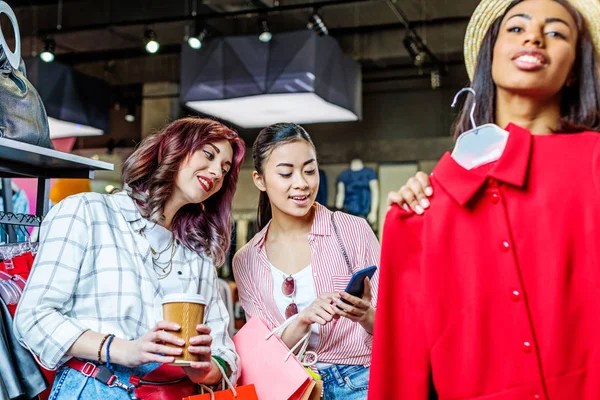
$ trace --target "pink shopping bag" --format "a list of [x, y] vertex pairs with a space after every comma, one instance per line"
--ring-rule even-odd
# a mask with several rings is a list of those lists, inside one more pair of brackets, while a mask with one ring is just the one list
[[299, 400], [312, 382], [312, 378], [308, 374], [303, 366], [293, 354], [289, 356], [289, 349], [276, 334], [272, 334], [265, 323], [257, 317], [252, 317], [233, 338], [241, 363], [241, 374], [238, 380], [238, 385], [247, 385], [254, 384], [259, 400]]

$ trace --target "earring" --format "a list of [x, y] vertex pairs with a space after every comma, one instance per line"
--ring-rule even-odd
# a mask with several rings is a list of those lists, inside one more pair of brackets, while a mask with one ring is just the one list
[[205, 206], [203, 202], [200, 203], [200, 205], [203, 213], [204, 212], [207, 210], [205, 210]]

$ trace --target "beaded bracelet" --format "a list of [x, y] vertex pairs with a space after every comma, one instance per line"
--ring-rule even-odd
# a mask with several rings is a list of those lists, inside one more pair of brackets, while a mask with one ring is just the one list
[[108, 339], [106, 347], [106, 365], [108, 369], [111, 369], [110, 358], [110, 346], [112, 341], [115, 337], [115, 335], [113, 334], [111, 334]]
[[97, 359], [99, 363], [102, 363], [101, 354], [102, 349], [104, 344], [111, 334], [106, 334], [108, 335], [105, 335], [100, 344], [99, 349], [98, 347]]

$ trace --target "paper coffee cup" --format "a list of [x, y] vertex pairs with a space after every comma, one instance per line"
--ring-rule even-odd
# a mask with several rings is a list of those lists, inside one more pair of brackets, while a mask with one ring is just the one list
[[182, 326], [178, 332], [170, 331], [168, 332], [186, 341], [181, 356], [175, 356], [175, 361], [168, 365], [181, 366], [189, 366], [191, 361], [200, 361], [199, 356], [189, 353], [187, 349], [190, 345], [189, 340], [193, 337], [198, 335], [196, 328], [198, 324], [203, 323], [206, 300], [202, 295], [181, 293], [179, 294], [170, 294], [165, 296], [162, 301], [163, 313], [163, 319], [167, 321], [174, 322]]

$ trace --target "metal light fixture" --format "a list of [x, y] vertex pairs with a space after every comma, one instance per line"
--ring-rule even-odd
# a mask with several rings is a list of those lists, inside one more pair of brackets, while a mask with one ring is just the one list
[[[336, 40], [330, 36], [320, 36], [312, 30], [302, 30], [277, 34], [277, 46], [266, 46], [256, 39], [256, 35], [221, 37], [215, 37], [205, 44], [205, 51], [196, 51], [186, 46], [182, 46], [181, 64], [180, 97], [182, 103], [198, 112], [225, 120], [244, 128], [260, 128], [281, 121], [292, 121], [303, 124], [348, 121], [356, 121], [361, 118], [362, 90], [360, 65], [342, 52]], [[239, 54], [255, 54], [261, 56], [240, 58]]]
[[24, 61], [27, 68], [28, 78], [40, 95], [47, 113], [50, 135], [51, 139], [70, 137], [99, 136], [109, 131], [109, 116], [110, 88], [107, 82], [101, 79], [93, 78], [55, 60], [54, 62], [47, 62], [41, 57], [25, 57]]
[[145, 48], [147, 52], [151, 54], [155, 54], [159, 50], [160, 46], [159, 42], [156, 39], [156, 33], [151, 29], [147, 29], [144, 34], [145, 40], [146, 41]]
[[420, 42], [413, 36], [409, 34], [404, 37], [403, 42], [406, 49], [410, 55], [413, 60], [415, 66], [419, 67], [423, 65], [425, 61], [426, 54]]
[[56, 44], [53, 38], [47, 38], [44, 42], [44, 51], [41, 52], [40, 55], [41, 60], [48, 63], [54, 61], [55, 57], [54, 50], [55, 52], [55, 46]]
[[187, 42], [189, 46], [193, 49], [197, 50], [201, 49], [203, 45], [203, 41], [206, 37], [207, 33], [206, 29], [202, 29], [197, 35], [190, 36], [187, 38]]
[[320, 15], [316, 12], [314, 12], [311, 16], [311, 18], [307, 26], [308, 29], [312, 29], [316, 31], [319, 35], [324, 36], [329, 34], [328, 30], [325, 24]]
[[272, 37], [272, 35], [269, 29], [266, 19], [262, 19], [260, 22], [261, 32], [259, 36], [259, 40], [264, 43], [267, 43], [271, 41]]

